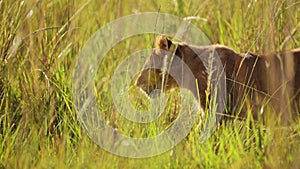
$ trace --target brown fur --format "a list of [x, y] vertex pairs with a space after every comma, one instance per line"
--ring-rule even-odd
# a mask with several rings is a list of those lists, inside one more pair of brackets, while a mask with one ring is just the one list
[[[174, 52], [182, 61], [187, 64], [198, 82], [198, 89], [202, 108], [205, 108], [205, 92], [207, 89], [208, 74], [203, 62], [199, 57], [206, 57], [215, 52], [222, 62], [226, 75], [227, 101], [227, 114], [234, 115], [237, 111], [241, 117], [245, 117], [248, 108], [252, 108], [254, 118], [258, 118], [260, 113], [263, 112], [261, 108], [267, 109], [275, 112], [276, 116], [280, 116], [282, 121], [288, 121], [293, 118], [298, 114], [300, 105], [300, 49], [282, 52], [279, 54], [273, 53], [260, 55], [251, 53], [246, 55], [242, 55], [227, 47], [219, 45], [201, 46], [195, 46], [184, 44], [178, 44], [174, 51], [170, 51], [172, 42], [162, 35], [157, 40], [156, 48], [145, 64], [144, 68], [151, 64], [155, 64], [162, 69], [163, 65], [163, 59], [167, 56], [166, 51]], [[152, 91], [157, 88], [160, 90], [162, 82], [162, 72], [158, 69], [144, 69], [135, 84], [140, 87], [149, 94]], [[194, 79], [186, 79], [178, 83], [170, 75], [166, 75], [165, 90], [178, 86], [190, 89]], [[198, 92], [193, 94], [198, 97]], [[242, 111], [236, 109], [242, 107]], [[180, 75], [184, 77], [184, 72]]]

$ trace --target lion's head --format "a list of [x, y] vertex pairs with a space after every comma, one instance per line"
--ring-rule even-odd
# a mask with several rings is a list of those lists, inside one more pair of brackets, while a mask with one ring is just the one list
[[182, 87], [191, 90], [195, 97], [200, 97], [201, 104], [204, 108], [205, 102], [205, 91], [207, 88], [207, 84], [208, 74], [205, 67], [203, 63], [196, 53], [194, 47], [187, 45], [183, 43], [175, 43], [171, 41], [165, 36], [158, 36], [156, 42], [156, 47], [148, 58], [144, 65], [139, 77], [136, 82], [136, 85], [140, 87], [144, 91], [149, 94], [155, 90], [160, 90], [167, 91], [175, 87]]

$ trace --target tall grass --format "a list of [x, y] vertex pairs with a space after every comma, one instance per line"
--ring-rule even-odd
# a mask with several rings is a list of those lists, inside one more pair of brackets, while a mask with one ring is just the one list
[[[207, 0], [201, 1], [192, 0], [184, 1], [179, 0], [169, 1], [141, 1], [133, 0], [125, 1], [117, 0], [95, 1], [65, 1], [61, 0], [49, 1], [0, 1], [0, 30], [1, 34], [0, 51], [0, 168], [298, 168], [300, 164], [300, 142], [299, 138], [300, 130], [299, 122], [286, 129], [267, 127], [260, 121], [254, 121], [250, 116], [244, 121], [231, 121], [223, 123], [205, 143], [199, 144], [199, 134], [196, 130], [192, 130], [187, 138], [171, 150], [158, 156], [142, 159], [130, 159], [113, 155], [100, 148], [90, 139], [77, 121], [76, 111], [71, 94], [72, 76], [78, 53], [83, 45], [95, 31], [109, 22], [122, 16], [139, 12], [159, 11], [176, 15], [180, 17], [197, 16], [205, 19], [190, 21], [202, 30], [211, 39], [212, 43], [220, 43], [231, 47], [240, 52], [252, 51], [260, 53], [295, 48], [300, 46], [300, 2], [296, 0], [274, 0], [258, 1], [254, 0], [240, 1], [211, 1]], [[114, 124], [125, 133], [130, 134], [132, 125], [123, 121], [116, 113], [110, 94], [110, 79], [121, 60], [134, 51], [152, 46], [154, 38], [152, 34], [131, 38], [121, 43], [108, 53], [100, 66], [95, 82], [99, 107], [105, 114], [108, 121], [115, 123], [117, 118], [119, 123]], [[149, 132], [155, 129], [153, 125], [148, 125]], [[167, 118], [159, 124], [169, 122]], [[138, 130], [145, 127], [137, 125]]]

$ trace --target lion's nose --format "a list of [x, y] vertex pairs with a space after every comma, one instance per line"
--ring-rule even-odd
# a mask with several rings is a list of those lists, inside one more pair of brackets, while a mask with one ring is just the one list
[[149, 90], [149, 86], [145, 84], [138, 84], [137, 82], [136, 86], [137, 86], [144, 92], [145, 92], [148, 96], [151, 91]]

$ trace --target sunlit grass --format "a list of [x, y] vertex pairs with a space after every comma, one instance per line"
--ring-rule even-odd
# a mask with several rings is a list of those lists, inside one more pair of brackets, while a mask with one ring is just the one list
[[[260, 53], [295, 48], [300, 46], [300, 1], [279, 0], [255, 1], [196, 1], [192, 0], [184, 1], [138, 1], [134, 0], [126, 1], [115, 0], [97, 1], [32, 1], [0, 1], [0, 102], [0, 168], [298, 168], [300, 164], [300, 143], [299, 139], [300, 129], [300, 122], [287, 127], [270, 126], [263, 124], [262, 120], [254, 121], [251, 116], [242, 121], [236, 120], [224, 121], [207, 141], [201, 144], [199, 139], [200, 133], [196, 125], [183, 141], [171, 150], [160, 155], [143, 159], [133, 159], [116, 156], [105, 151], [95, 144], [87, 135], [77, 120], [76, 111], [72, 98], [72, 76], [78, 53], [84, 44], [92, 34], [107, 23], [122, 16], [140, 12], [157, 11], [169, 13], [181, 17], [198, 16], [204, 19], [190, 21], [198, 27], [211, 39], [212, 43], [220, 43], [228, 46], [239, 52], [251, 51]], [[138, 37], [133, 37], [119, 44], [109, 52], [101, 64], [95, 82], [99, 107], [103, 112], [108, 123], [113, 125], [126, 134], [138, 137], [156, 135], [158, 131], [167, 128], [174, 119], [173, 114], [165, 114], [157, 121], [147, 125], [133, 123], [124, 119], [113, 106], [110, 90], [110, 81], [116, 67], [128, 54], [141, 49], [152, 47], [156, 35], [146, 35]], [[144, 97], [138, 92], [136, 100], [136, 108], [147, 109], [147, 104]], [[171, 92], [167, 111], [173, 112], [176, 107], [176, 94]], [[138, 89], [132, 89], [131, 96], [135, 94]]]

